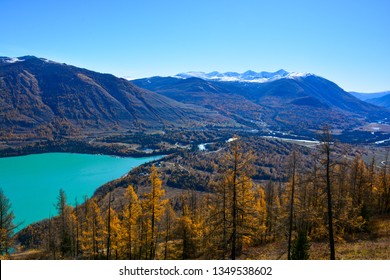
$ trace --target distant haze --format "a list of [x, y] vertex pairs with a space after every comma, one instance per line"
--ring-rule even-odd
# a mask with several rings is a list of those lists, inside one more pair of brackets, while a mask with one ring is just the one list
[[384, 92], [368, 93], [350, 92], [351, 94], [360, 99], [364, 101], [368, 100], [369, 99], [375, 98], [379, 98], [387, 95], [390, 94], [390, 91], [386, 91]]

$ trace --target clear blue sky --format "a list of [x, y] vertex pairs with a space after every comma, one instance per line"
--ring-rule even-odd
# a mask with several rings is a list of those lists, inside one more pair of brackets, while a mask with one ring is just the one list
[[46, 0], [0, 0], [0, 56], [20, 56], [29, 54], [119, 76], [142, 77], [158, 75], [171, 75], [187, 71], [233, 71], [242, 72], [250, 69], [256, 71], [274, 71], [281, 69], [293, 72], [311, 72], [334, 81], [347, 90], [370, 92], [390, 90], [390, 0], [328, 0], [324, 1], [304, 0], [266, 0], [237, 0], [233, 1], [205, 0], [186, 1], [182, 0], [104, 0], [66, 0], [62, 1]]

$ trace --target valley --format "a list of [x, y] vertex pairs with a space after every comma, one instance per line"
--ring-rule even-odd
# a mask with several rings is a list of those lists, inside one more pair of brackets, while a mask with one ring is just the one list
[[[43, 258], [79, 259], [125, 258], [156, 259], [223, 259], [250, 256], [254, 258], [269, 246], [282, 247], [281, 256], [286, 256], [285, 244], [290, 206], [293, 200], [289, 197], [293, 183], [297, 190], [296, 219], [294, 223], [294, 241], [303, 231], [316, 247], [323, 247], [327, 234], [327, 212], [325, 190], [331, 183], [335, 202], [335, 232], [338, 244], [355, 240], [354, 235], [373, 236], [371, 219], [386, 223], [389, 207], [388, 179], [389, 175], [390, 109], [362, 101], [325, 78], [308, 73], [290, 73], [284, 70], [273, 72], [182, 73], [171, 77], [151, 77], [132, 81], [32, 56], [26, 56], [15, 59], [0, 57], [0, 157], [5, 161], [25, 155], [42, 156], [56, 154], [63, 156], [75, 153], [118, 156], [124, 161], [137, 161], [140, 165], [132, 169], [128, 166], [118, 174], [85, 191], [86, 199], [76, 206], [61, 193], [56, 198], [52, 192], [50, 204], [57, 204], [57, 217], [40, 216], [40, 221], [32, 220], [16, 236], [19, 257], [25, 249], [43, 251]], [[326, 146], [331, 150], [328, 169], [324, 166]], [[105, 244], [104, 240], [112, 240], [111, 227], [116, 230], [115, 245]], [[2, 180], [11, 173], [4, 164], [0, 174]], [[62, 185], [56, 176], [50, 180], [53, 185]], [[324, 257], [313, 251], [314, 259]], [[11, 193], [15, 191], [12, 186], [4, 189]], [[233, 198], [232, 186], [238, 187]], [[48, 165], [60, 160], [49, 159]], [[115, 169], [111, 163], [105, 169]], [[137, 218], [131, 218], [133, 209]]]
[[[389, 110], [362, 101], [348, 93], [330, 81], [313, 74], [289, 73], [283, 69], [274, 73], [249, 71], [243, 74], [233, 73], [223, 74], [216, 72], [194, 76], [183, 74], [173, 77], [154, 77], [137, 80], [127, 81], [108, 74], [101, 74], [92, 71], [31, 56], [27, 56], [12, 60], [4, 57], [0, 59], [0, 129], [0, 142], [3, 148], [9, 141], [11, 148], [21, 143], [57, 142], [63, 140], [74, 140], [86, 142], [112, 135], [125, 135], [158, 131], [166, 132], [182, 130], [205, 130], [216, 131], [231, 130], [233, 134], [240, 131], [251, 131], [266, 134], [293, 134], [305, 137], [314, 138], [324, 125], [330, 125], [337, 135], [348, 134], [352, 131], [374, 132], [373, 136], [366, 134], [360, 137], [355, 133], [353, 141], [357, 143], [372, 143], [386, 139], [390, 117]], [[374, 122], [381, 122], [383, 129], [368, 131], [363, 128]], [[346, 142], [348, 137], [341, 136]]]

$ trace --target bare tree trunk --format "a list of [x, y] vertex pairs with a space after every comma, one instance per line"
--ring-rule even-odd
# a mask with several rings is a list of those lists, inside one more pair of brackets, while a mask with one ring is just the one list
[[223, 186], [223, 203], [222, 207], [223, 221], [223, 234], [222, 239], [223, 237], [222, 244], [223, 248], [222, 249], [222, 259], [225, 259], [227, 254], [227, 247], [228, 249], [227, 242], [228, 242], [227, 239], [227, 217], [226, 213], [227, 209], [227, 191], [226, 186]]
[[110, 256], [111, 238], [111, 190], [109, 193], [108, 216], [107, 219], [107, 252], [106, 259], [109, 260]]
[[55, 238], [54, 236], [53, 229], [53, 222], [51, 216], [49, 219], [49, 230], [48, 228], [49, 234], [49, 249], [52, 254], [53, 259], [55, 260], [56, 258]]
[[152, 260], [154, 259], [155, 251], [154, 252], [155, 244], [155, 207], [154, 196], [155, 198], [154, 191], [154, 186], [152, 182], [153, 201], [152, 208], [151, 226], [151, 238], [150, 251], [150, 255], [149, 259]]
[[292, 175], [291, 194], [290, 208], [289, 225], [289, 229], [288, 248], [288, 260], [292, 259], [291, 258], [291, 243], [292, 235], [293, 221], [294, 201], [295, 182], [296, 162], [296, 152], [294, 149], [293, 153], [292, 164]]
[[335, 260], [335, 251], [333, 224], [332, 204], [331, 183], [331, 178], [330, 173], [331, 161], [330, 157], [331, 151], [331, 138], [330, 129], [327, 127], [325, 127], [323, 133], [323, 152], [325, 153], [326, 157], [325, 163], [326, 167], [326, 189], [327, 195], [328, 217], [328, 224], [329, 236], [330, 254], [330, 258], [331, 260]]
[[165, 238], [164, 255], [164, 260], [167, 260], [168, 244], [169, 237], [170, 235], [170, 231], [171, 223], [169, 215], [167, 216], [166, 233]]
[[128, 208], [129, 214], [128, 231], [129, 238], [128, 241], [128, 257], [131, 261], [132, 257], [132, 226], [131, 222], [132, 214], [131, 208], [132, 206], [132, 202], [130, 202]]
[[387, 213], [389, 211], [390, 201], [390, 184], [388, 184], [387, 177], [388, 166], [389, 156], [389, 152], [387, 152], [385, 158], [383, 170], [383, 176], [382, 181], [384, 192], [384, 200], [383, 213]]
[[237, 144], [235, 144], [234, 149], [234, 160], [232, 190], [232, 238], [231, 255], [231, 259], [234, 260], [236, 259], [237, 241], [237, 220], [238, 216], [237, 203], [237, 172], [238, 148]]

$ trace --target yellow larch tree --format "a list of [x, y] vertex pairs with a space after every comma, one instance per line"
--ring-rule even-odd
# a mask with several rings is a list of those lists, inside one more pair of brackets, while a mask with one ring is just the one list
[[103, 255], [104, 241], [104, 224], [100, 209], [97, 204], [96, 199], [93, 198], [85, 201], [85, 218], [84, 225], [82, 233], [81, 244], [84, 255], [86, 258], [95, 259], [99, 258]]
[[147, 234], [146, 235], [145, 243], [146, 255], [145, 254], [146, 259], [154, 259], [156, 254], [157, 241], [158, 233], [158, 224], [161, 219], [164, 212], [164, 207], [167, 202], [168, 201], [162, 198], [165, 196], [165, 191], [162, 187], [162, 182], [157, 171], [157, 168], [153, 165], [151, 169], [150, 179], [151, 185], [151, 189], [149, 193], [145, 194], [144, 199], [142, 202], [143, 213], [144, 223], [144, 230]]
[[238, 137], [234, 137], [235, 140], [231, 142], [227, 155], [223, 164], [221, 174], [221, 179], [212, 185], [214, 193], [211, 208], [209, 221], [211, 226], [211, 233], [210, 237], [214, 239], [214, 244], [215, 250], [220, 252], [222, 258], [230, 257], [232, 259], [236, 259], [242, 252], [244, 243], [251, 242], [254, 235], [254, 231], [252, 223], [255, 216], [254, 209], [256, 204], [252, 180], [250, 176], [253, 158], [252, 152], [243, 152], [244, 149]]
[[[107, 211], [106, 215], [105, 220], [111, 224], [105, 228], [109, 228], [109, 233], [108, 230], [105, 232], [106, 236], [106, 239], [110, 241], [106, 244], [107, 259], [119, 259], [119, 250], [121, 239], [121, 224], [117, 213], [114, 209], [110, 208], [109, 211]], [[110, 216], [108, 219], [108, 215]]]
[[138, 247], [137, 243], [138, 235], [138, 223], [142, 210], [140, 201], [132, 186], [130, 184], [126, 190], [125, 197], [125, 201], [120, 233], [121, 241], [120, 251], [122, 252], [124, 258], [131, 259], [135, 258], [136, 251]]
[[161, 227], [163, 240], [164, 240], [164, 244], [163, 255], [162, 259], [166, 260], [168, 259], [172, 259], [174, 254], [173, 245], [171, 241], [173, 238], [176, 228], [177, 220], [177, 216], [175, 211], [173, 208], [171, 203], [167, 203], [165, 207], [164, 215], [163, 215], [161, 223], [162, 223]]

